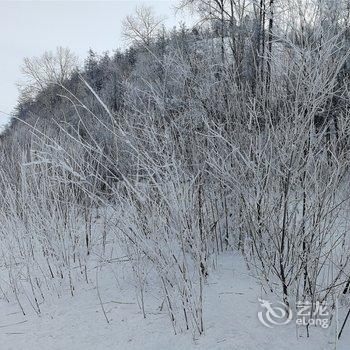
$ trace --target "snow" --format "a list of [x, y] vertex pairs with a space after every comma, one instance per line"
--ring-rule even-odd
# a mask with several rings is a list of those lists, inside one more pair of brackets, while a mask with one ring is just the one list
[[[97, 349], [108, 350], [123, 349], [127, 350], [194, 349], [207, 350], [220, 349], [273, 350], [308, 349], [313, 350], [334, 349], [334, 326], [327, 329], [311, 329], [311, 338], [306, 338], [301, 330], [298, 338], [295, 324], [269, 329], [258, 322], [257, 313], [260, 309], [258, 297], [270, 298], [261, 291], [257, 281], [247, 270], [241, 257], [236, 253], [230, 252], [219, 257], [217, 269], [212, 272], [205, 288], [204, 313], [205, 325], [205, 334], [195, 340], [190, 332], [174, 335], [171, 324], [165, 311], [160, 311], [156, 296], [149, 290], [146, 304], [147, 316], [145, 320], [136, 301], [134, 288], [127, 275], [116, 275], [114, 268], [107, 267], [99, 275], [99, 292], [110, 323], [107, 323], [101, 308], [95, 283], [82, 284], [73, 297], [67, 291], [60, 299], [53, 297], [42, 305], [42, 315], [38, 316], [32, 311], [24, 317], [15, 303], [0, 302], [0, 350], [34, 350], [38, 349], [67, 350], [93, 350]], [[338, 350], [347, 350], [350, 339], [349, 324], [338, 346]]]

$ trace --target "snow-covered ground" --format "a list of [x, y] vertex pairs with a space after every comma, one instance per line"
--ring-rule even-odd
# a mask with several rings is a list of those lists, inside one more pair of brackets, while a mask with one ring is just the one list
[[[35, 350], [39, 349], [66, 350], [93, 350], [140, 349], [144, 350], [183, 349], [239, 349], [256, 350], [335, 349], [334, 334], [334, 324], [328, 329], [311, 329], [311, 338], [306, 338], [303, 330], [297, 331], [295, 323], [270, 329], [259, 323], [257, 314], [261, 307], [258, 301], [259, 297], [270, 298], [263, 294], [256, 280], [249, 274], [241, 257], [231, 252], [219, 257], [217, 270], [212, 273], [205, 288], [204, 312], [205, 326], [205, 334], [195, 340], [190, 333], [174, 335], [171, 324], [166, 313], [159, 310], [155, 303], [149, 303], [147, 316], [145, 320], [137, 304], [134, 291], [126, 275], [120, 279], [111, 269], [105, 269], [99, 276], [99, 290], [101, 299], [110, 323], [108, 324], [102, 311], [95, 284], [83, 285], [72, 298], [68, 292], [61, 298], [53, 297], [42, 305], [42, 316], [37, 316], [34, 312], [23, 316], [16, 304], [0, 302], [0, 350]], [[342, 338], [338, 345], [337, 350], [348, 350], [350, 342], [350, 323], [345, 330]], [[150, 289], [147, 294], [153, 295]]]

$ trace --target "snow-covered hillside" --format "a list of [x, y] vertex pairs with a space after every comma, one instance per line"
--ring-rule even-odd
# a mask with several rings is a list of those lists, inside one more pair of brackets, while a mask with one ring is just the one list
[[[112, 350], [211, 349], [242, 350], [350, 350], [350, 72], [349, 0], [315, 1], [263, 0], [255, 1], [211, 0], [184, 0], [178, 5], [199, 15], [198, 25], [188, 29], [184, 24], [168, 31], [162, 24], [162, 19], [150, 7], [140, 6], [120, 23], [127, 48], [100, 55], [90, 49], [83, 65], [72, 48], [61, 46], [35, 57], [24, 57], [21, 69], [24, 80], [20, 83], [21, 95], [12, 120], [0, 135], [0, 350], [80, 350], [91, 349]], [[80, 28], [89, 37], [91, 27], [84, 18], [85, 27]]]

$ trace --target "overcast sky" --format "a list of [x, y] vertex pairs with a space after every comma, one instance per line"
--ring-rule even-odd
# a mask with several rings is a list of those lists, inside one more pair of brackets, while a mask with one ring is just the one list
[[121, 37], [121, 24], [126, 15], [133, 13], [136, 6], [143, 4], [154, 7], [156, 14], [168, 17], [165, 23], [168, 27], [172, 27], [181, 21], [187, 23], [191, 22], [188, 16], [182, 12], [175, 15], [174, 7], [178, 2], [174, 0], [144, 1], [138, 0], [128, 1], [7, 1], [0, 0], [0, 42], [1, 46], [0, 63], [0, 125], [6, 122], [8, 118], [4, 113], [11, 113], [16, 104], [18, 93], [16, 83], [21, 80], [20, 66], [24, 57], [40, 56], [45, 50], [54, 50], [58, 46], [68, 47], [79, 56], [82, 63], [90, 47], [99, 53], [107, 50], [111, 51], [124, 46]]

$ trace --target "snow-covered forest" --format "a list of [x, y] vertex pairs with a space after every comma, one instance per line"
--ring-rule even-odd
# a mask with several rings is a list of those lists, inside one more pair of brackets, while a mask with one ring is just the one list
[[[71, 318], [45, 332], [61, 337], [54, 349], [97, 349], [284, 349], [348, 349], [350, 338], [350, 243], [349, 235], [350, 193], [350, 3], [346, 0], [184, 0], [178, 4], [179, 11], [191, 11], [198, 19], [195, 26], [166, 29], [154, 10], [141, 6], [122, 23], [126, 50], [100, 55], [90, 50], [83, 66], [79, 66], [74, 50], [61, 47], [40, 57], [24, 59], [22, 69], [24, 80], [15, 116], [0, 138], [0, 305], [3, 327], [13, 327], [1, 343], [13, 349], [42, 349], [18, 330], [18, 323], [27, 325], [42, 321], [45, 327], [61, 317], [59, 309]], [[320, 303], [327, 303], [331, 325], [327, 330], [308, 324], [299, 326], [293, 323], [271, 330], [258, 322], [259, 299], [284, 302], [286, 318], [297, 311], [298, 302], [309, 302], [313, 310]], [[91, 340], [69, 343], [67, 330], [57, 331], [77, 318], [75, 334], [90, 334]], [[83, 313], [82, 309], [92, 304], [97, 307], [94, 314]], [[88, 319], [99, 330], [93, 338], [93, 328], [84, 327]], [[14, 312], [17, 316], [15, 326], [9, 317]]]

